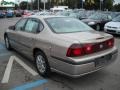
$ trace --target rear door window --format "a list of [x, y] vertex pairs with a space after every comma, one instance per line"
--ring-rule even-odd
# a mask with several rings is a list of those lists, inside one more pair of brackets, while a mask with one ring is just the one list
[[38, 20], [34, 19], [29, 19], [26, 24], [25, 29], [26, 32], [36, 33], [39, 27], [39, 23]]
[[24, 30], [24, 27], [26, 23], [27, 19], [22, 19], [19, 21], [18, 22], [15, 26], [15, 30], [17, 31], [21, 31]]

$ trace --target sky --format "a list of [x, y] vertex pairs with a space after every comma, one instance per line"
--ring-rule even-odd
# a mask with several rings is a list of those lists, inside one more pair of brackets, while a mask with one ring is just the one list
[[120, 3], [120, 0], [115, 0], [115, 4]]

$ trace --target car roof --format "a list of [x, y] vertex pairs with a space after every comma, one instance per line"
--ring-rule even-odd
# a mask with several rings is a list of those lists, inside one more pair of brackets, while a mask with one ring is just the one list
[[34, 15], [30, 16], [24, 18], [34, 18], [43, 19], [50, 18], [63, 17], [67, 17], [65, 16], [61, 16], [49, 15], [42, 15], [40, 16]]

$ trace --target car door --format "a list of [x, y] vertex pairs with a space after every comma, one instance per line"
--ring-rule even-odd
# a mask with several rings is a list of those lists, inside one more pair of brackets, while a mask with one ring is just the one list
[[33, 56], [33, 51], [32, 53], [33, 49], [36, 39], [35, 38], [37, 34], [37, 32], [39, 28], [40, 23], [38, 19], [33, 18], [29, 18], [25, 26], [23, 31], [21, 32], [20, 33], [20, 40], [22, 51], [25, 55], [29, 56]]
[[20, 46], [20, 41], [19, 43], [20, 39], [20, 32], [23, 31], [25, 25], [27, 21], [27, 19], [23, 18], [25, 19], [21, 19], [16, 23], [15, 28], [14, 30], [9, 30], [8, 36], [10, 40], [10, 42], [13, 48], [21, 50], [19, 49], [21, 49]]

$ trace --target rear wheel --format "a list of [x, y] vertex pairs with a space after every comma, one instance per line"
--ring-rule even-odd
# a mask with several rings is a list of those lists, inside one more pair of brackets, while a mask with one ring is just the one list
[[8, 50], [11, 50], [11, 47], [8, 36], [5, 36], [4, 40], [5, 38], [5, 45]]
[[48, 61], [46, 57], [41, 51], [37, 51], [35, 54], [36, 67], [40, 75], [44, 76], [42, 77], [46, 77], [50, 76], [50, 67], [48, 63]]

